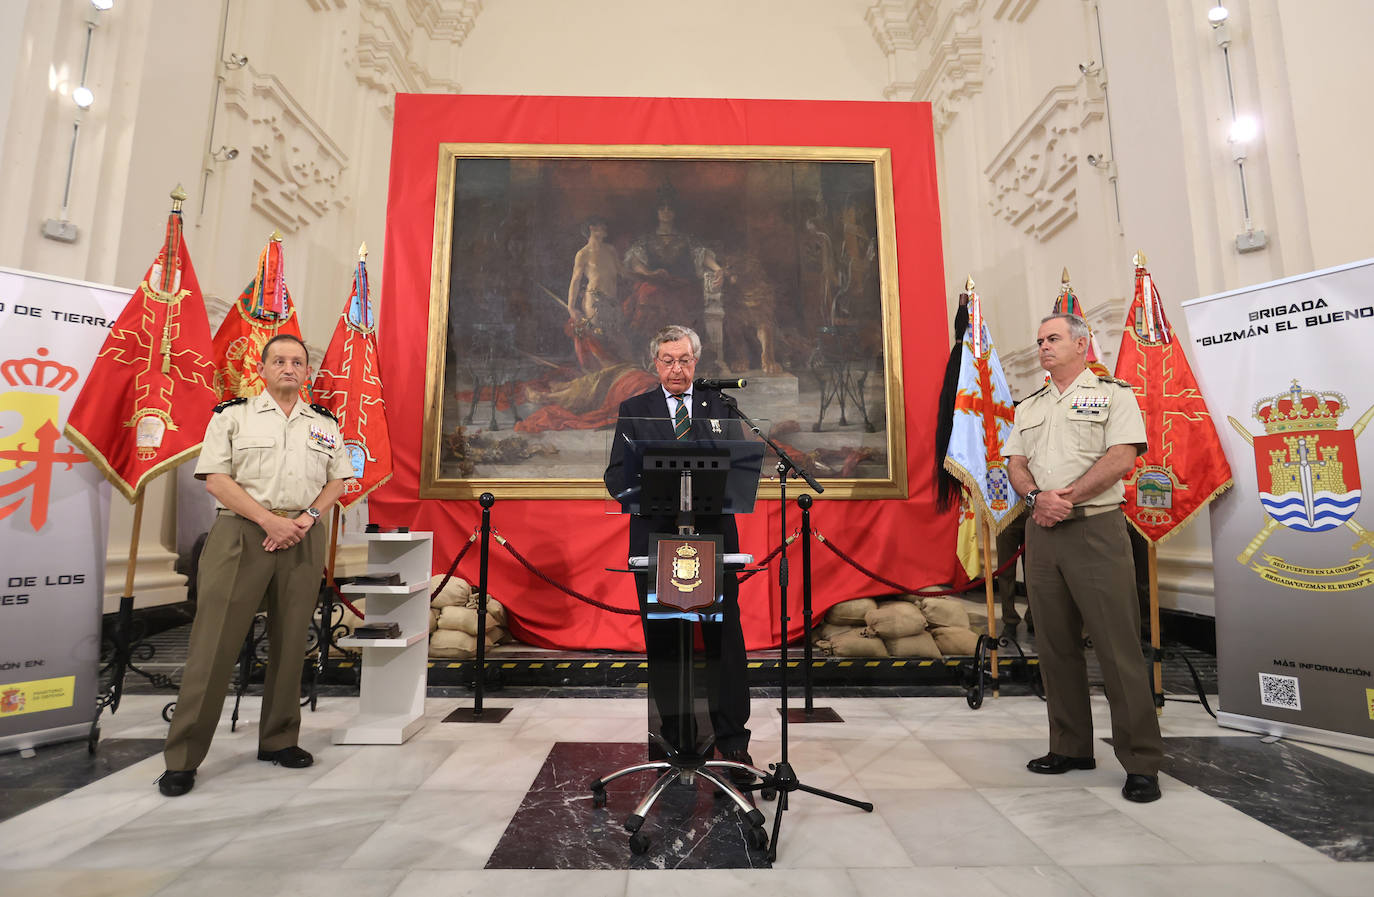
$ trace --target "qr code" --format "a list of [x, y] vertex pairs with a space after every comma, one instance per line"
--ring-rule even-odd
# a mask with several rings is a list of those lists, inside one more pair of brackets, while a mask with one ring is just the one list
[[1294, 710], [1301, 710], [1299, 686], [1299, 680], [1293, 677], [1259, 673], [1260, 696], [1262, 705]]

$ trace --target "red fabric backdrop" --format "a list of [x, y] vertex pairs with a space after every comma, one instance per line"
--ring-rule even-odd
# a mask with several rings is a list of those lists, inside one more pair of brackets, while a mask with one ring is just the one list
[[[902, 501], [816, 501], [812, 524], [873, 571], [913, 587], [957, 578], [955, 551], [956, 515], [936, 512], [931, 457], [937, 399], [948, 349], [934, 150], [929, 106], [917, 103], [495, 96], [397, 95], [386, 232], [385, 270], [380, 305], [379, 349], [395, 465], [394, 478], [370, 497], [372, 520], [435, 533], [435, 571], [444, 571], [481, 518], [477, 502], [418, 499], [425, 370], [422, 348], [428, 319], [438, 151], [441, 142], [584, 144], [660, 144], [889, 147], [892, 161], [901, 310], [909, 498]], [[605, 603], [630, 609], [636, 605], [631, 578], [603, 571], [623, 561], [628, 539], [624, 520], [605, 514], [605, 501], [503, 501], [498, 494], [492, 523], [522, 554], [551, 577]], [[508, 607], [512, 633], [521, 640], [542, 647], [643, 650], [638, 617], [607, 612], [577, 601], [530, 574], [503, 549], [492, 543], [489, 592]], [[751, 650], [778, 644], [780, 595], [774, 568], [743, 583], [740, 596], [746, 643]], [[818, 545], [813, 547], [814, 610], [817, 616], [841, 599], [889, 592]], [[738, 520], [742, 549], [762, 558], [778, 544], [780, 523], [776, 501]], [[801, 627], [800, 550], [793, 544], [789, 636], [797, 637]], [[474, 546], [458, 572], [476, 582], [477, 552]], [[788, 511], [789, 529], [801, 521], [794, 502]]]

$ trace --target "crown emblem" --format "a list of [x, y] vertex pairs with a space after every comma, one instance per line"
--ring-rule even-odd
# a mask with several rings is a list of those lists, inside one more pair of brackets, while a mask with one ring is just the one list
[[1257, 401], [1252, 410], [1253, 416], [1263, 424], [1266, 434], [1311, 430], [1337, 430], [1340, 415], [1348, 408], [1348, 403], [1341, 393], [1330, 391], [1317, 392], [1303, 389], [1295, 379], [1290, 389], [1273, 397], [1267, 397]]
[[11, 386], [28, 386], [65, 391], [72, 387], [79, 379], [79, 373], [76, 368], [45, 358], [50, 353], [46, 347], [39, 347], [37, 351], [38, 358], [6, 359], [0, 366], [0, 373]]

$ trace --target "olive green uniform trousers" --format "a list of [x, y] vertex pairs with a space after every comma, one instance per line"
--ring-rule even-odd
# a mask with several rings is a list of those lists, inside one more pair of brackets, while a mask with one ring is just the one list
[[1127, 773], [1157, 775], [1164, 754], [1158, 719], [1139, 637], [1140, 628], [1131, 545], [1123, 512], [1115, 508], [1095, 516], [1071, 518], [1047, 528], [1027, 519], [1025, 565], [1030, 604], [1036, 627], [1036, 644], [1047, 700], [1051, 752], [1072, 757], [1092, 757], [1094, 745], [1083, 632], [1089, 635], [1102, 672], [1111, 715], [1114, 751]]
[[221, 511], [205, 543], [199, 568], [197, 608], [190, 639], [189, 653], [164, 753], [167, 770], [197, 769], [208, 751], [226, 699], [231, 674], [258, 607], [266, 607], [269, 656], [260, 715], [258, 742], [260, 751], [275, 751], [296, 745], [300, 726], [300, 684], [306, 646], [306, 636], [318, 596], [324, 565], [328, 526], [316, 524], [296, 546], [269, 552], [261, 546], [266, 534], [258, 525], [240, 517]]

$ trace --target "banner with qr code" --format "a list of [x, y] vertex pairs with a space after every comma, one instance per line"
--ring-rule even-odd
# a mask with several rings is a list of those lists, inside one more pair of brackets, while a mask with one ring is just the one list
[[0, 572], [0, 752], [80, 737], [95, 715], [110, 487], [94, 464], [62, 435], [68, 416], [115, 318], [129, 299], [129, 291], [0, 268]]
[[1223, 725], [1332, 742], [1374, 752], [1374, 716], [1369, 713], [1374, 661], [1369, 639], [1374, 630], [1374, 501], [1362, 503], [1362, 469], [1374, 468], [1374, 383], [1374, 259], [1184, 302], [1198, 382], [1217, 423], [1236, 484], [1211, 507], [1219, 690]]

